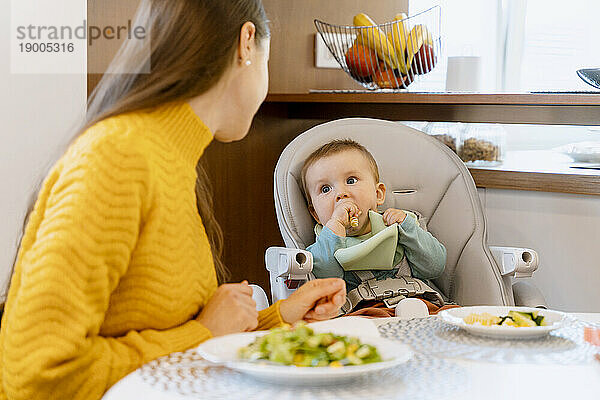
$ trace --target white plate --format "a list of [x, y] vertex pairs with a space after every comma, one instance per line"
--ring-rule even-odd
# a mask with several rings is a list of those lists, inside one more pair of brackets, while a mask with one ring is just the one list
[[361, 342], [376, 346], [381, 356], [384, 361], [358, 366], [346, 366], [338, 368], [324, 367], [305, 367], [252, 363], [238, 359], [238, 349], [251, 343], [256, 337], [267, 334], [268, 330], [256, 332], [240, 333], [214, 338], [202, 343], [196, 350], [201, 356], [209, 361], [223, 364], [228, 367], [264, 381], [282, 384], [309, 384], [316, 385], [329, 384], [352, 379], [363, 374], [377, 372], [388, 368], [392, 368], [409, 360], [413, 354], [409, 347], [398, 342], [378, 337], [357, 335]]
[[564, 151], [564, 155], [565, 154], [572, 158], [573, 161], [576, 162], [597, 163], [600, 163], [600, 153], [577, 153], [573, 152], [569, 153]]
[[[439, 313], [440, 317], [446, 322], [461, 328], [472, 334], [489, 337], [504, 339], [529, 339], [542, 337], [554, 330], [564, 326], [566, 319], [566, 314], [558, 311], [526, 307], [502, 306], [475, 306], [473, 307], [462, 307], [445, 310]], [[506, 316], [510, 310], [528, 312], [536, 311], [545, 318], [547, 326], [531, 327], [490, 326], [485, 326], [478, 324], [468, 324], [462, 319], [472, 313], [479, 314], [485, 312], [498, 316]]]

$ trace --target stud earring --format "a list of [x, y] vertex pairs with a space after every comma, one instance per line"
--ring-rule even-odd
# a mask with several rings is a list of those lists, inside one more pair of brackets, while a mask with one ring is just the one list
[[245, 63], [246, 66], [250, 66], [251, 65], [251, 61], [250, 60], [246, 60]]

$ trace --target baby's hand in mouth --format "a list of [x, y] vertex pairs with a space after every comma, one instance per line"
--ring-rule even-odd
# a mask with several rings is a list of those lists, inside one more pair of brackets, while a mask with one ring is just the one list
[[344, 236], [346, 229], [355, 228], [359, 226], [359, 221], [358, 217], [363, 213], [353, 201], [347, 200], [349, 201], [343, 201], [337, 204], [334, 210], [330, 220], [326, 225], [335, 233], [341, 236]]

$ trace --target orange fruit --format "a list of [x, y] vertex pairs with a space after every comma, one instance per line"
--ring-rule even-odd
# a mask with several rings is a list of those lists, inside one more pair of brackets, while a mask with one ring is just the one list
[[375, 74], [374, 81], [379, 88], [388, 88], [395, 89], [404, 88], [410, 84], [406, 82], [406, 77], [401, 75], [397, 76], [392, 69], [386, 69], [385, 64], [381, 63], [379, 65], [379, 70]]
[[346, 52], [345, 57], [346, 63], [351, 73], [362, 78], [373, 75], [378, 66], [378, 62], [376, 53], [368, 47], [356, 43]]

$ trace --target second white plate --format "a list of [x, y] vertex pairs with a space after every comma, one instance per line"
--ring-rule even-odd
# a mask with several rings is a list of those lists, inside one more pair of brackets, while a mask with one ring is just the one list
[[[545, 336], [550, 332], [563, 326], [566, 320], [566, 314], [558, 311], [526, 307], [504, 306], [474, 306], [472, 307], [462, 307], [445, 310], [439, 313], [439, 316], [446, 322], [461, 328], [472, 334], [489, 337], [504, 339], [531, 339]], [[468, 324], [462, 319], [472, 313], [480, 314], [484, 312], [498, 316], [506, 316], [510, 310], [528, 312], [536, 311], [545, 318], [547, 326], [527, 327], [493, 326], [485, 326], [478, 324]]]

